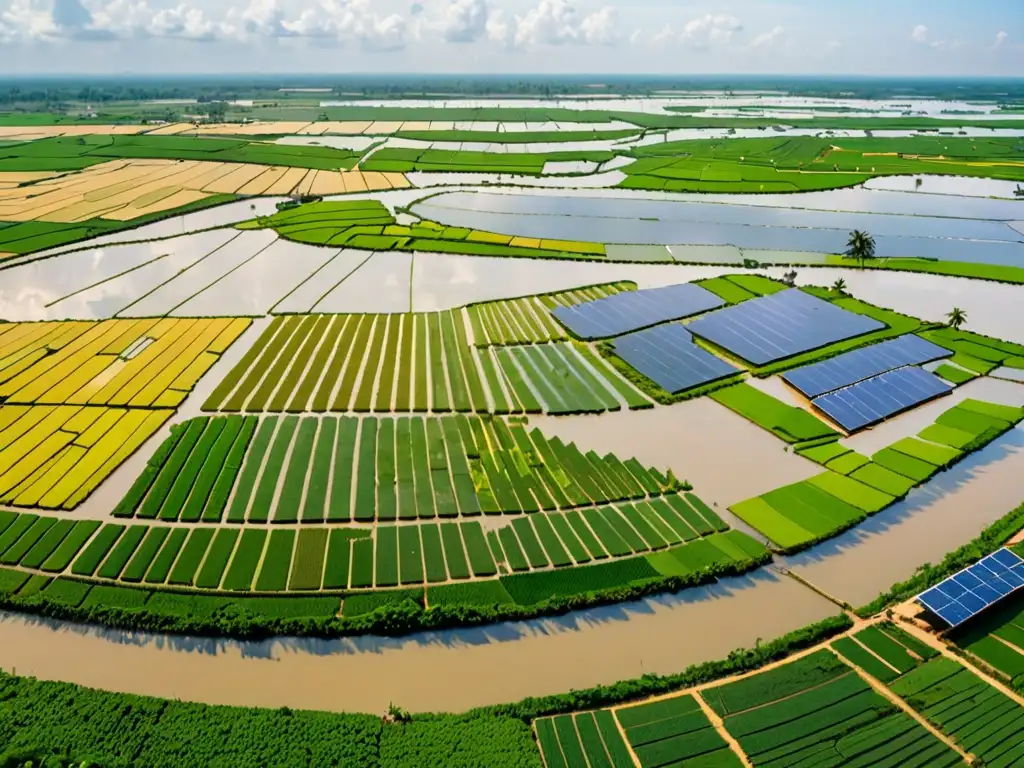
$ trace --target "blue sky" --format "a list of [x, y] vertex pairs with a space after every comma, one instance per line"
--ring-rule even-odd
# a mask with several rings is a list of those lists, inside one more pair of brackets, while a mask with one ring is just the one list
[[908, 75], [1024, 75], [1024, 0], [788, 0], [737, 0], [721, 3], [680, 0], [0, 0], [0, 73], [394, 72], [567, 73], [750, 73]]

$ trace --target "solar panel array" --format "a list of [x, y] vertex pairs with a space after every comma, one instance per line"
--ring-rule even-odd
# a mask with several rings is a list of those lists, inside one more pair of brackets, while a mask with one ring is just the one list
[[580, 338], [589, 340], [617, 336], [668, 321], [676, 320], [720, 307], [725, 303], [721, 298], [701, 286], [686, 283], [664, 287], [625, 292], [570, 307], [558, 307], [552, 310], [553, 314], [567, 329]]
[[949, 392], [952, 386], [936, 376], [920, 368], [911, 366], [893, 370], [813, 399], [812, 403], [848, 432], [854, 431], [879, 422], [891, 416]]
[[695, 335], [708, 340], [754, 365], [762, 365], [839, 341], [884, 328], [884, 324], [871, 318], [853, 313], [797, 289], [790, 289], [753, 299], [713, 312], [688, 324], [688, 329]]
[[1024, 585], [1024, 560], [1009, 549], [1002, 548], [917, 596], [916, 601], [931, 611], [952, 627], [958, 626]]
[[739, 369], [697, 346], [693, 341], [692, 335], [680, 324], [675, 323], [660, 326], [621, 337], [614, 342], [615, 353], [641, 373], [654, 381], [665, 390], [673, 394], [732, 375]]
[[799, 368], [784, 374], [782, 378], [807, 397], [813, 398], [903, 366], [920, 364], [952, 356], [953, 352], [913, 334], [907, 334], [884, 342], [848, 352], [822, 362]]

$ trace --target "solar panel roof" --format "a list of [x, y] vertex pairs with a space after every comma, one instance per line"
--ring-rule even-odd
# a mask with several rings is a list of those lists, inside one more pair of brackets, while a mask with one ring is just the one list
[[612, 296], [569, 307], [558, 307], [551, 311], [557, 319], [576, 336], [583, 339], [595, 339], [616, 336], [657, 324], [686, 317], [722, 306], [725, 302], [715, 294], [698, 285], [685, 283], [665, 287], [623, 292]]
[[695, 335], [708, 340], [751, 363], [761, 365], [885, 327], [883, 323], [869, 317], [853, 313], [797, 289], [790, 289], [749, 300], [711, 313], [688, 324], [687, 328]]
[[952, 627], [958, 626], [991, 605], [1015, 591], [1024, 585], [1024, 560], [1009, 549], [1002, 548], [920, 594], [914, 599], [920, 604], [927, 608]]
[[807, 397], [813, 398], [902, 366], [916, 365], [951, 356], [954, 352], [913, 334], [908, 334], [890, 340], [851, 351], [821, 362], [793, 370], [783, 374], [782, 378]]
[[676, 393], [735, 374], [739, 369], [694, 344], [692, 337], [681, 324], [671, 323], [617, 338], [614, 343], [615, 354], [670, 393]]
[[821, 396], [812, 400], [813, 404], [846, 430], [851, 432], [879, 422], [914, 406], [948, 393], [953, 387], [936, 376], [920, 368], [911, 366], [896, 369]]

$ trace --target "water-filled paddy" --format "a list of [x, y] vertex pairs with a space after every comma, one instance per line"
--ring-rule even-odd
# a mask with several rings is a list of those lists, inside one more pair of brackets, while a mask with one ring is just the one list
[[415, 213], [448, 225], [472, 227], [518, 236], [617, 243], [731, 245], [743, 248], [842, 253], [851, 229], [867, 229], [876, 239], [878, 257], [913, 257], [1010, 265], [1024, 265], [1024, 247], [1019, 233], [1002, 222], [944, 218], [786, 209], [771, 207], [608, 199], [589, 197], [513, 195], [454, 192], [434, 197], [413, 207]]

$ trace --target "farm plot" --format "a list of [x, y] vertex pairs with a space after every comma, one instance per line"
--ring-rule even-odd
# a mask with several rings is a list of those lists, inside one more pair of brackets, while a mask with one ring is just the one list
[[[452, 417], [264, 417], [233, 415], [195, 418], [173, 427], [171, 436], [161, 445], [114, 512], [114, 516], [189, 522], [250, 522], [287, 523], [412, 520], [565, 509], [636, 499], [641, 510], [628, 514], [667, 520], [653, 524], [666, 532], [650, 539], [678, 541], [725, 528], [719, 517], [693, 495], [673, 496], [681, 486], [673, 476], [630, 459], [624, 462], [611, 454], [602, 457], [544, 436], [539, 430], [498, 420], [459, 415]], [[678, 514], [638, 503], [666, 495]]]
[[79, 505], [93, 490], [152, 435], [174, 412], [169, 409], [144, 409], [73, 405], [0, 405], [0, 502], [16, 506], [35, 506], [54, 509], [72, 509]]
[[786, 404], [768, 394], [745, 383], [740, 383], [712, 393], [710, 397], [724, 406], [729, 408], [758, 426], [771, 432], [788, 443], [797, 443], [834, 437], [838, 438], [840, 434], [805, 410]]
[[802, 455], [825, 466], [827, 471], [810, 479], [774, 490], [730, 507], [735, 514], [770, 538], [782, 551], [796, 551], [848, 528], [906, 495], [910, 490], [961, 459], [968, 452], [983, 447], [1024, 418], [1024, 409], [968, 399], [940, 415], [935, 424], [924, 429], [917, 438], [905, 438], [867, 458], [833, 442], [812, 445], [797, 451]]
[[724, 739], [716, 730], [694, 696], [684, 695], [648, 704], [620, 708], [615, 711], [615, 716], [625, 732], [626, 738], [642, 768], [660, 768], [671, 765], [703, 765], [727, 768], [743, 765], [737, 755], [731, 751]]
[[607, 768], [632, 768], [635, 764], [610, 709], [537, 719], [534, 723], [539, 746], [548, 768], [567, 768], [571, 766], [603, 766]]
[[[256, 229], [271, 228], [284, 238], [298, 242], [324, 246], [343, 246], [375, 251], [392, 250], [451, 253], [468, 255], [576, 259], [604, 259], [606, 255], [604, 244], [589, 242], [516, 237], [460, 227], [445, 226], [429, 220], [421, 220], [411, 225], [397, 224], [386, 207], [374, 200], [354, 201], [324, 201], [288, 208], [273, 215], [244, 222], [237, 226], [242, 229]], [[366, 176], [390, 176], [383, 173], [367, 173]]]
[[999, 673], [1017, 690], [1024, 688], [1024, 602], [1020, 596], [1010, 596], [1003, 604], [973, 619], [961, 629], [954, 631], [949, 638], [968, 653]]
[[558, 413], [601, 411], [620, 407], [620, 397], [633, 408], [651, 405], [636, 390], [585, 350], [566, 344], [509, 348], [477, 349], [468, 343], [464, 312], [458, 311], [396, 315], [330, 315], [277, 317], [203, 405], [204, 411], [249, 412], [355, 411], [360, 412], [467, 412], [521, 413], [544, 411], [534, 388], [551, 394], [548, 411]]
[[567, 307], [635, 289], [635, 283], [619, 282], [586, 287], [575, 290], [467, 305], [466, 309], [473, 332], [475, 346], [482, 347], [494, 345], [535, 344], [552, 341], [562, 341], [568, 338], [563, 328], [553, 319], [551, 311], [559, 307]]
[[514, 573], [550, 567], [558, 568], [596, 563], [616, 558], [658, 552], [657, 556], [649, 561], [655, 572], [665, 576], [684, 576], [694, 574], [706, 567], [762, 557], [767, 550], [748, 536], [737, 531], [729, 531], [726, 523], [706, 508], [700, 501], [690, 493], [689, 497], [673, 495], [632, 503], [625, 502], [585, 509], [520, 517], [490, 533], [492, 552]]
[[753, 765], [777, 766], [830, 765], [876, 767], [884, 766], [949, 766], [962, 764], [961, 757], [910, 717], [873, 690], [861, 677], [827, 651], [818, 651], [804, 658], [732, 683], [706, 689], [699, 694], [723, 720], [725, 729], [735, 738]]
[[1002, 768], [1017, 765], [1024, 759], [1024, 708], [994, 688], [957, 662], [946, 657], [937, 657], [930, 660], [903, 675], [889, 686], [893, 692], [940, 730], [989, 767]]
[[927, 660], [935, 657], [939, 653], [929, 646], [917, 640], [890, 622], [883, 622], [860, 631], [853, 635], [835, 640], [830, 644], [846, 661], [884, 683], [889, 683]]
[[202, 376], [249, 326], [248, 319], [217, 318], [213, 319], [111, 320], [100, 322], [54, 322], [9, 324], [0, 335], [0, 396], [6, 404], [107, 405], [137, 408], [173, 408], [180, 404]]
[[630, 392], [626, 402], [632, 407], [644, 407], [650, 404], [624, 380], [614, 382], [609, 378], [618, 374], [610, 373], [607, 367], [594, 366], [592, 357], [579, 353], [584, 348], [570, 342], [544, 345], [530, 346], [497, 347], [479, 351], [481, 357], [493, 355], [493, 362], [508, 389], [509, 396], [515, 403], [514, 412], [537, 413], [544, 412], [556, 415], [595, 413], [620, 410], [620, 392]]

